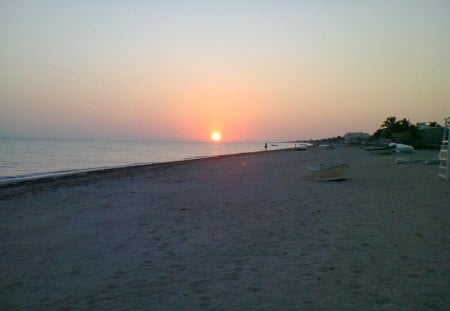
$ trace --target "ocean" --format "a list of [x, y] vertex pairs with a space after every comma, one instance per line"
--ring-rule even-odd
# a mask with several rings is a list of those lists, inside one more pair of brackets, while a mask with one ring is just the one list
[[[147, 164], [159, 163], [198, 158], [258, 151], [264, 151], [264, 142], [245, 143], [239, 142], [190, 142], [156, 141], [104, 140], [94, 140], [18, 138], [0, 138], [0, 184], [35, 178], [44, 177], [110, 168]], [[277, 143], [276, 145], [268, 144], [269, 149], [280, 149], [293, 147], [293, 144], [285, 143]]]

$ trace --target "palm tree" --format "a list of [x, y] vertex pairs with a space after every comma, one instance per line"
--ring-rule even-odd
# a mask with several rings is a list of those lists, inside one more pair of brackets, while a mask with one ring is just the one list
[[411, 126], [411, 122], [407, 119], [405, 118], [396, 123], [396, 131], [399, 132], [404, 132], [409, 130]]
[[395, 125], [395, 124], [397, 121], [395, 116], [393, 116], [386, 118], [386, 119], [381, 126], [382, 127], [386, 128], [390, 128], [391, 126]]
[[420, 134], [418, 130], [417, 126], [413, 125], [408, 119], [404, 118], [398, 122], [395, 116], [392, 116], [387, 118], [382, 124], [380, 128], [373, 134], [372, 138], [378, 138], [382, 137], [392, 139], [395, 137], [396, 140], [406, 143], [416, 143], [420, 138]]
[[398, 123], [396, 117], [394, 116], [390, 116], [392, 117], [388, 117], [382, 124], [381, 127], [383, 132], [383, 136], [387, 138], [392, 138], [392, 133], [396, 132]]

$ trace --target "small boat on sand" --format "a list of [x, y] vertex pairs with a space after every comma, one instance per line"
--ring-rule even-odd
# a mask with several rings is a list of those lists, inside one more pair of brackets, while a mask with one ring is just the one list
[[320, 148], [331, 149], [335, 149], [335, 145], [333, 144], [321, 144], [317, 146]]
[[297, 151], [303, 151], [308, 150], [308, 146], [304, 144], [300, 144], [300, 145], [297, 146], [296, 144], [295, 149]]
[[332, 166], [328, 166], [323, 164], [314, 166], [310, 166], [309, 168], [312, 172], [312, 176], [314, 180], [319, 181], [341, 181], [349, 178], [349, 166], [344, 163], [338, 165]]
[[371, 153], [372, 154], [380, 154], [385, 155], [394, 153], [396, 151], [396, 147], [394, 146], [376, 146], [372, 147], [369, 147], [365, 149], [367, 151]]
[[396, 152], [406, 154], [410, 154], [414, 152], [414, 148], [412, 146], [403, 144], [396, 143], [392, 143], [388, 146], [394, 147], [396, 151]]

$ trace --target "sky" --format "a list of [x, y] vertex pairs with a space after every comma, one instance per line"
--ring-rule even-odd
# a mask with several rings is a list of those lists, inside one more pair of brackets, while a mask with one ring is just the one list
[[208, 140], [211, 132], [219, 130], [226, 141], [255, 141], [313, 139], [337, 136], [352, 131], [374, 132], [387, 117], [408, 118], [411, 122], [436, 121], [442, 124], [445, 117], [450, 117], [450, 0], [337, 0], [333, 1], [195, 0], [68, 1], [64, 0], [44, 1], [0, 0], [0, 137], [104, 138], [170, 140]]

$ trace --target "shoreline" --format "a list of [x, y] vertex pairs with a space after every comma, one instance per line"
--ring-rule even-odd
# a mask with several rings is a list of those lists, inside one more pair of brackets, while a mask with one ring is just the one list
[[[286, 150], [267, 151], [174, 162], [96, 173], [70, 178], [0, 188], [0, 251], [2, 262], [0, 273], [0, 309], [147, 309], [150, 305], [159, 310], [192, 309], [242, 309], [246, 310], [313, 309], [359, 310], [366, 309], [426, 309], [445, 310], [450, 304], [450, 264], [448, 250], [450, 243], [450, 212], [448, 208], [450, 184], [437, 177], [437, 167], [415, 163], [400, 165], [393, 164], [397, 155], [376, 156], [356, 147], [329, 149], [313, 148], [305, 152]], [[315, 182], [310, 179], [309, 164], [346, 162], [350, 167], [350, 178], [342, 182]], [[414, 156], [427, 157], [435, 152], [419, 152]]]
[[207, 159], [250, 154], [262, 152], [275, 152], [289, 150], [293, 148], [285, 148], [287, 149], [267, 150], [237, 153], [212, 156], [195, 156], [195, 157], [178, 160], [163, 162], [156, 162], [136, 164], [131, 164], [107, 167], [90, 168], [51, 172], [35, 173], [29, 175], [13, 177], [0, 180], [0, 188], [26, 184], [31, 183], [37, 183], [51, 181], [56, 181], [62, 179], [67, 179], [96, 174], [105, 174], [122, 170], [135, 169], [175, 164], [181, 164], [188, 161], [195, 161]]
[[[220, 155], [259, 151], [264, 151], [262, 143], [224, 142], [219, 144], [207, 142], [145, 142], [109, 141], [96, 140], [88, 142], [82, 140], [68, 141], [38, 140], [30, 145], [18, 139], [7, 139], [0, 150], [0, 157], [2, 161], [0, 169], [0, 184], [26, 179], [33, 179], [100, 169], [113, 168], [160, 163]], [[289, 147], [283, 144], [284, 148]]]
[[183, 164], [195, 161], [199, 161], [217, 159], [243, 155], [248, 155], [261, 153], [293, 151], [295, 148], [284, 148], [286, 149], [267, 150], [247, 152], [210, 156], [199, 156], [172, 161], [125, 165], [108, 167], [103, 168], [79, 169], [67, 171], [40, 173], [32, 174], [37, 176], [23, 176], [11, 179], [0, 180], [0, 189], [31, 184], [36, 184], [62, 181], [98, 175], [118, 174], [126, 172], [132, 173], [135, 171], [156, 169], [170, 166]]

